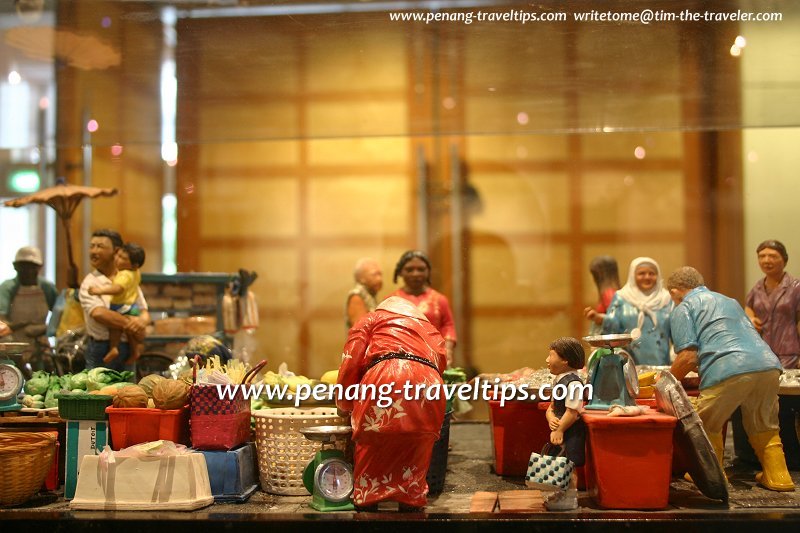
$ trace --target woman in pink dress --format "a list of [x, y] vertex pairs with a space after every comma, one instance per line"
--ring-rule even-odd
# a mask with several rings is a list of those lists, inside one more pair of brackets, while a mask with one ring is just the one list
[[433, 326], [437, 328], [446, 342], [447, 360], [448, 365], [452, 363], [453, 350], [457, 341], [455, 325], [448, 300], [444, 295], [430, 287], [431, 262], [424, 252], [416, 250], [412, 250], [404, 253], [398, 262], [394, 271], [393, 282], [397, 282], [398, 277], [402, 277], [404, 285], [389, 296], [398, 296], [411, 302], [417, 306], [428, 319]]
[[355, 445], [353, 502], [358, 510], [373, 510], [382, 501], [399, 501], [401, 511], [410, 511], [425, 506], [428, 487], [426, 480], [434, 443], [438, 440], [444, 417], [445, 403], [441, 375], [446, 367], [444, 339], [414, 304], [397, 297], [389, 297], [373, 312], [366, 314], [350, 329], [343, 353], [337, 383], [346, 391], [355, 387], [371, 387], [377, 390], [376, 394], [343, 395], [336, 402], [341, 411], [350, 413]]

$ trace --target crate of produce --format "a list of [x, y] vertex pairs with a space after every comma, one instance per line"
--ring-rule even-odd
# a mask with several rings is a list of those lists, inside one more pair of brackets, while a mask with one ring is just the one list
[[58, 409], [59, 417], [66, 420], [107, 420], [106, 408], [112, 404], [113, 396], [107, 395], [92, 395], [87, 393], [78, 395], [62, 395], [58, 396]]
[[4, 473], [0, 477], [0, 506], [12, 506], [24, 503], [36, 494], [43, 485], [52, 465], [55, 452], [56, 433], [48, 432], [9, 432], [0, 434], [0, 471]]
[[[300, 428], [328, 425], [349, 425], [348, 420], [338, 416], [336, 408], [291, 408], [264, 409], [253, 411], [256, 424], [256, 438], [260, 479], [263, 490], [270, 493], [284, 495], [307, 495], [308, 493], [303, 483], [303, 470], [321, 447], [321, 443], [308, 440], [299, 432]], [[337, 440], [336, 447], [345, 452], [346, 443]]]
[[116, 408], [112, 406], [106, 408], [111, 434], [112, 449], [119, 450], [137, 444], [159, 440], [167, 440], [186, 445], [190, 445], [189, 432], [189, 410], [188, 406], [178, 409], [167, 410], [148, 408]]

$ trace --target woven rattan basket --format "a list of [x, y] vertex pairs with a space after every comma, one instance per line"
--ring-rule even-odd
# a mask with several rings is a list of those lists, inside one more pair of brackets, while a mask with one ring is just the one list
[[[338, 416], [336, 408], [317, 407], [319, 408], [284, 408], [259, 410], [252, 412], [256, 422], [256, 437], [261, 485], [263, 490], [270, 493], [284, 495], [307, 495], [308, 491], [304, 487], [302, 477], [304, 469], [321, 447], [320, 443], [306, 439], [298, 430], [302, 428], [325, 425], [347, 425], [348, 421]], [[345, 442], [337, 442], [336, 446], [344, 451]]]
[[0, 506], [10, 506], [22, 504], [28, 500], [39, 491], [52, 465], [55, 448], [56, 435], [44, 432], [9, 432], [0, 434], [0, 472], [4, 473], [0, 477]]

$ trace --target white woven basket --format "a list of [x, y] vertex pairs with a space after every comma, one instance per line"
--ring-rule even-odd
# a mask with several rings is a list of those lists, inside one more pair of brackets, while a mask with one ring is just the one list
[[[321, 443], [308, 440], [298, 430], [302, 428], [325, 425], [347, 425], [348, 421], [337, 415], [336, 408], [325, 407], [309, 408], [290, 408], [282, 408], [257, 410], [253, 412], [256, 423], [256, 439], [261, 486], [264, 491], [274, 494], [287, 495], [307, 495], [308, 491], [304, 487], [302, 477], [304, 469], [321, 447]], [[336, 446], [344, 451], [344, 443], [337, 442]]]

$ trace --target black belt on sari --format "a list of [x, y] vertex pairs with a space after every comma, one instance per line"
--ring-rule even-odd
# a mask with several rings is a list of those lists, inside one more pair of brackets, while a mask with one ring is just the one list
[[392, 359], [402, 359], [414, 361], [423, 364], [432, 368], [439, 374], [439, 368], [431, 361], [421, 357], [403, 352], [390, 352], [375, 359], [367, 365], [365, 372], [377, 364], [384, 361]]

